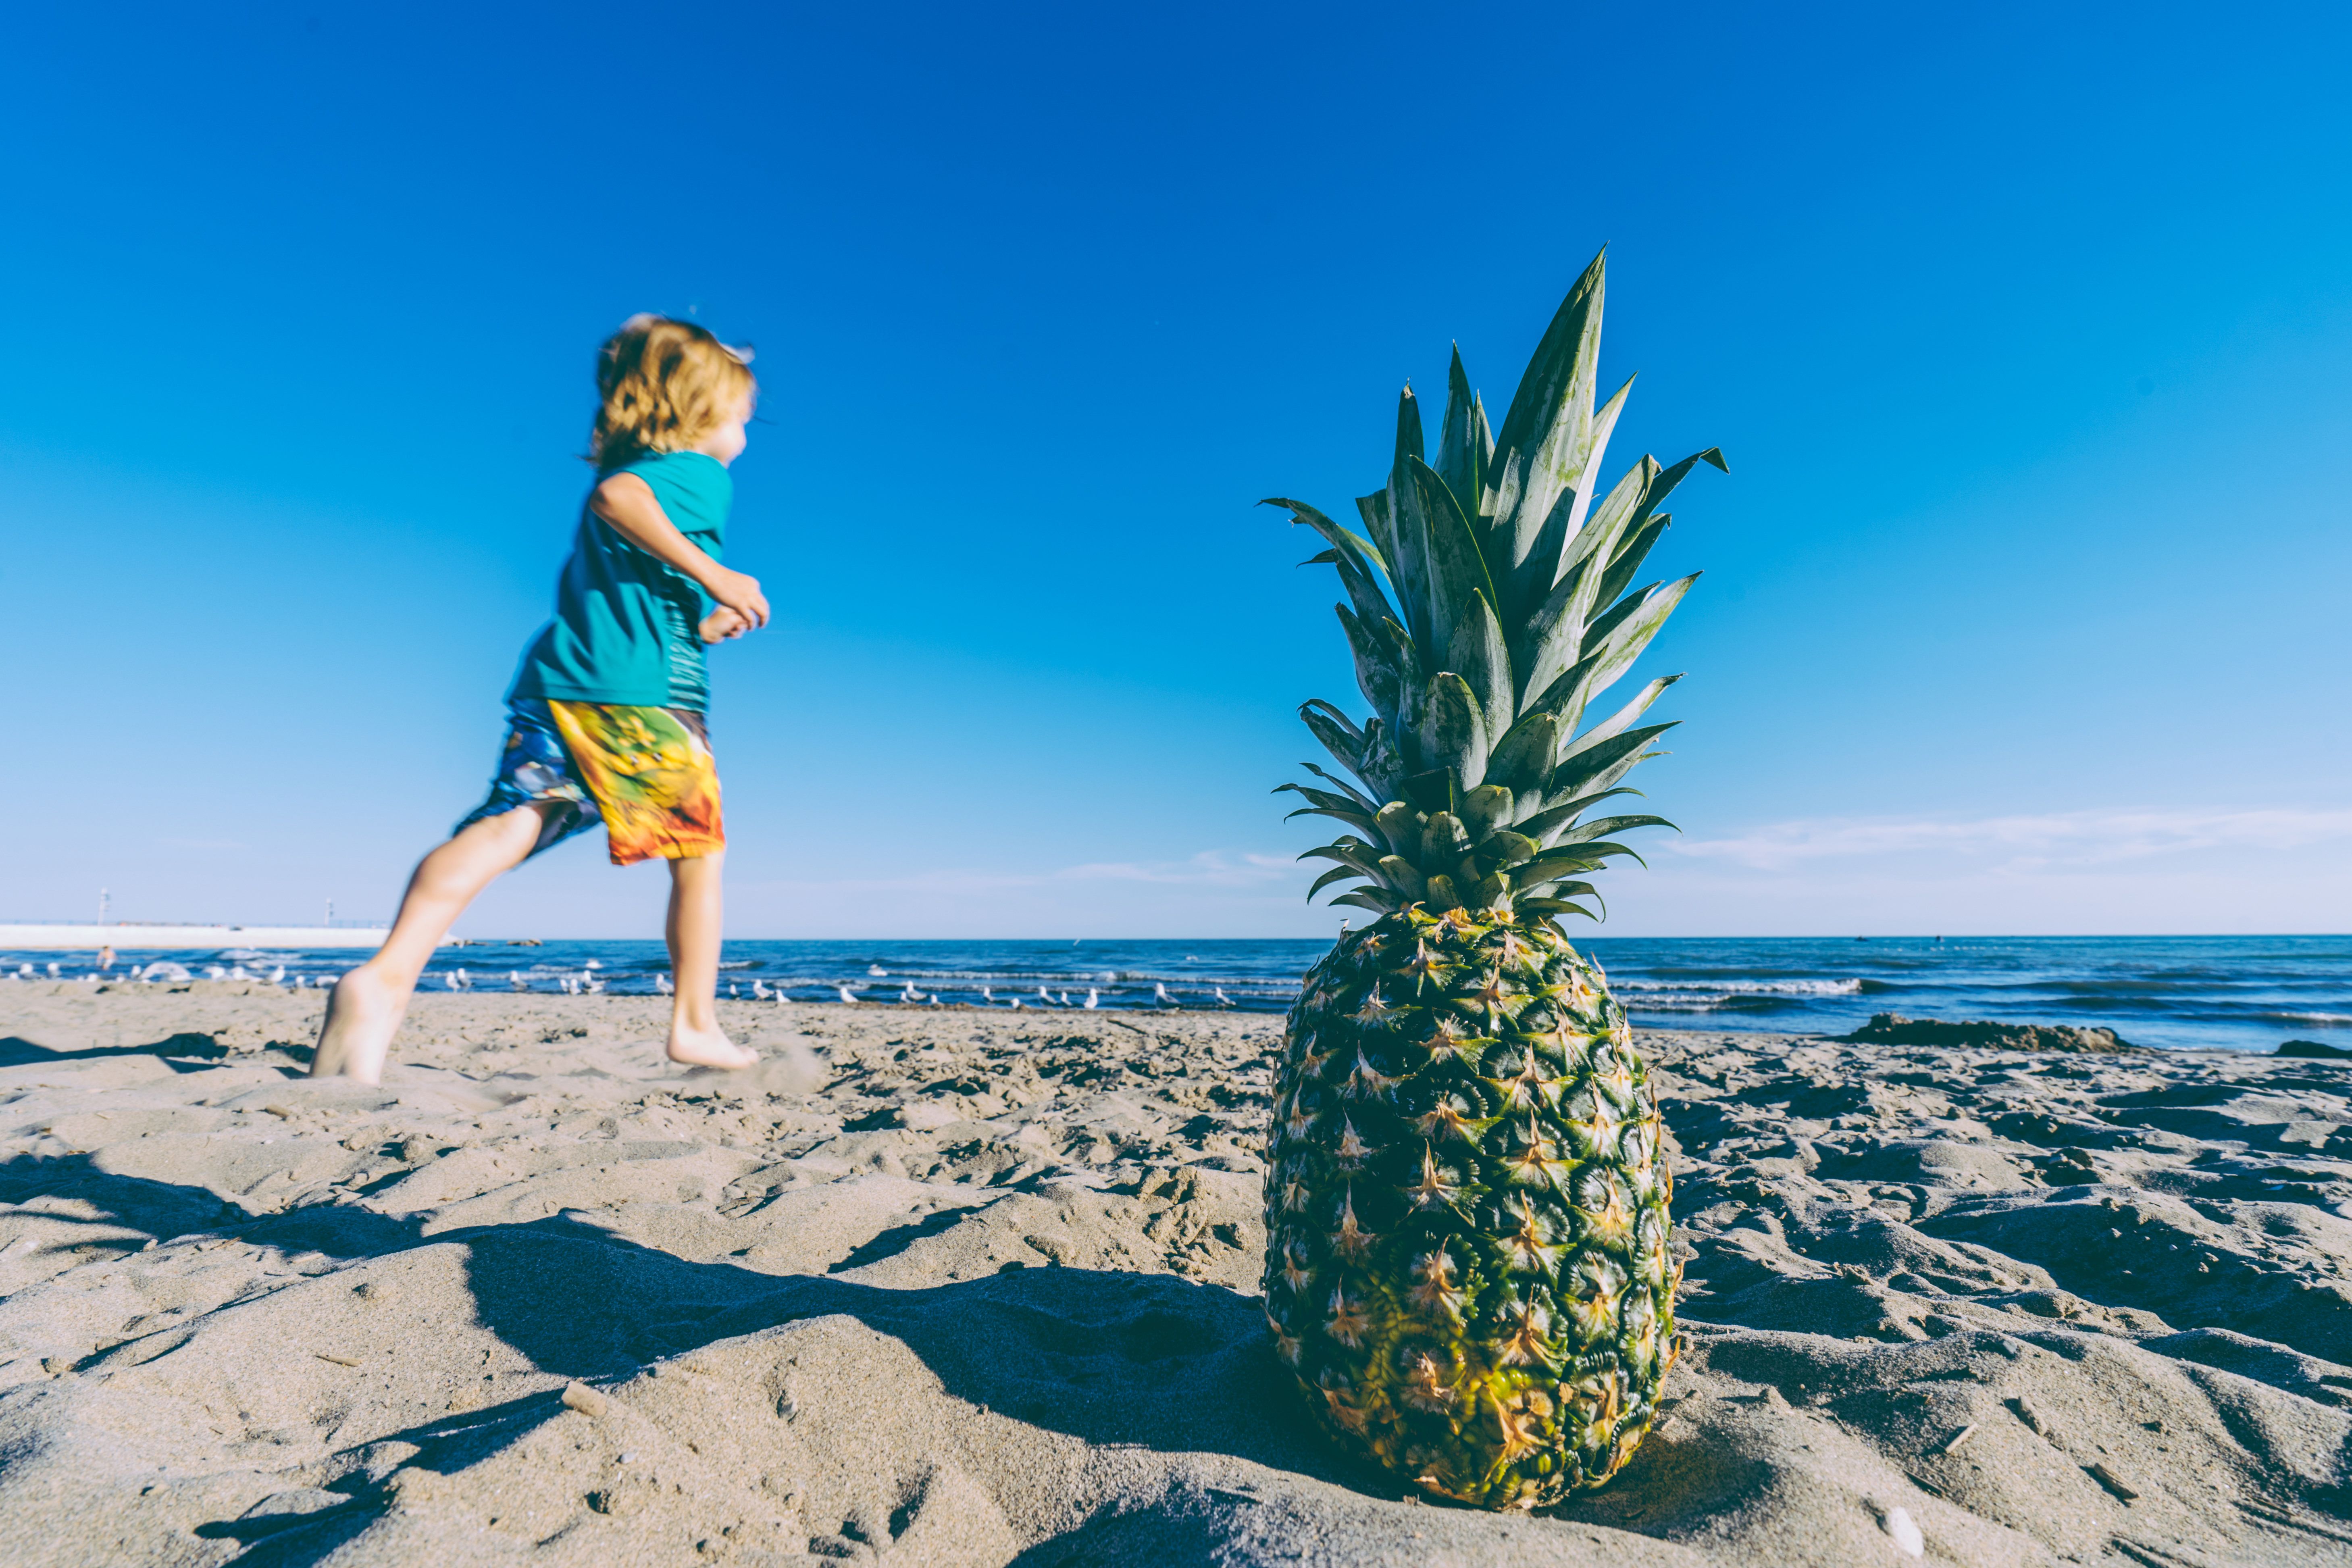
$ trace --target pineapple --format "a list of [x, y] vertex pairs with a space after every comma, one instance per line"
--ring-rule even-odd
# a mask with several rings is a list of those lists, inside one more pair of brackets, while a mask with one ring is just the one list
[[1675, 1288], [1663, 1124], [1625, 1017], [1598, 965], [1571, 948], [1556, 921], [1599, 900], [1580, 876], [1629, 851], [1611, 836], [1664, 821], [1643, 814], [1588, 818], [1668, 726], [1636, 722], [1675, 677], [1658, 678], [1609, 718], [1578, 732], [1587, 704], [1634, 661], [1695, 580], [1629, 587], [1669, 519], [1658, 506], [1698, 461], [1726, 467], [1714, 448], [1666, 468], [1646, 457], [1601, 497], [1601, 455], [1627, 393], [1593, 405], [1604, 258], [1594, 259], [1553, 318], [1496, 437], [1455, 355], [1434, 468], [1410, 387], [1403, 393], [1388, 486], [1358, 502], [1369, 539], [1296, 500], [1272, 500], [1322, 536], [1349, 598], [1338, 609], [1372, 715], [1360, 727], [1330, 702], [1308, 701], [1301, 717], [1355, 782], [1307, 763], [1318, 783], [1280, 785], [1352, 830], [1309, 855], [1336, 862], [1309, 892], [1351, 882], [1334, 900], [1378, 913], [1310, 970], [1288, 1023], [1268, 1148], [1265, 1306], [1278, 1352], [1332, 1434], [1430, 1492], [1491, 1508], [1534, 1507], [1610, 1478], [1646, 1434], [1673, 1349]]

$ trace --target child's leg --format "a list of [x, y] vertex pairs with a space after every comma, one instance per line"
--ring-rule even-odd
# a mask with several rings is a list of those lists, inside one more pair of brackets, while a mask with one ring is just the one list
[[415, 870], [389, 938], [374, 955], [334, 985], [314, 1057], [312, 1077], [350, 1076], [370, 1084], [380, 1082], [386, 1055], [419, 976], [453, 921], [495, 877], [519, 864], [531, 853], [542, 826], [542, 806], [527, 805], [471, 824], [425, 857]]
[[761, 1059], [757, 1052], [730, 1042], [719, 1026], [715, 1006], [715, 990], [721, 942], [723, 853], [669, 860], [673, 882], [666, 930], [676, 989], [667, 1049], [670, 1058], [682, 1063], [726, 1068], [746, 1068]]

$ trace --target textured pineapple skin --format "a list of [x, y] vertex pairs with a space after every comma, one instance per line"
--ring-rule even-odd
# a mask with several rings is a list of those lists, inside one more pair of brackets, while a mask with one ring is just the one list
[[1548, 920], [1457, 910], [1433, 916], [1416, 905], [1348, 936], [1309, 973], [1289, 1019], [1268, 1144], [1265, 1302], [1278, 1352], [1322, 1422], [1340, 1442], [1432, 1492], [1491, 1509], [1537, 1507], [1605, 1480], [1626, 1462], [1648, 1429], [1675, 1345], [1674, 1299], [1681, 1270], [1669, 1255], [1671, 1181], [1655, 1098], [1623, 1015], [1601, 974]]

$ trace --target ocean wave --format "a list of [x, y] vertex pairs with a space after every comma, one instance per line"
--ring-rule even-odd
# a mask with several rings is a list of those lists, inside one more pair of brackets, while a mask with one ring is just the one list
[[2337, 1026], [2352, 1026], [2352, 1015], [2315, 1012], [2274, 1012], [2259, 1015], [2266, 1020]]
[[1740, 995], [1850, 995], [1863, 994], [1869, 983], [1861, 979], [1836, 980], [1795, 980], [1756, 982], [1654, 982], [1622, 980], [1612, 982], [1612, 989], [1619, 994], [1636, 993], [1646, 994], [1686, 993], [1704, 993], [1718, 998]]

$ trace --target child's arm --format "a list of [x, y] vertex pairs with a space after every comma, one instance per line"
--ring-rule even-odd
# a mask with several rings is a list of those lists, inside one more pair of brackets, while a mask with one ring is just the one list
[[754, 628], [767, 625], [771, 609], [755, 577], [725, 568], [686, 537], [667, 517], [646, 482], [634, 475], [619, 472], [600, 482], [589, 501], [592, 510], [632, 543], [698, 584], [717, 603]]

